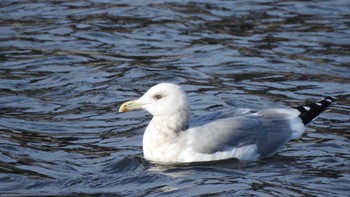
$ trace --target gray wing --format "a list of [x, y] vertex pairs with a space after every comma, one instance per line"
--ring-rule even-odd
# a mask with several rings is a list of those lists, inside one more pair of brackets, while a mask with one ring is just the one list
[[203, 115], [200, 116], [190, 120], [190, 127], [195, 127], [203, 125], [209, 122], [215, 121], [215, 120], [227, 118], [232, 117], [240, 116], [245, 114], [252, 113], [251, 110], [244, 108], [237, 108], [239, 109], [231, 110], [223, 110], [210, 113]]
[[304, 132], [304, 126], [301, 120], [298, 116], [299, 112], [293, 109], [268, 109], [270, 110], [265, 110], [252, 114], [248, 114], [230, 118], [220, 119], [198, 127], [192, 128], [191, 131], [198, 142], [194, 146], [195, 150], [201, 153], [210, 154], [220, 151], [226, 151], [233, 147], [242, 147], [248, 145], [257, 145], [258, 151], [262, 157], [266, 157], [275, 153], [290, 140], [299, 136]]

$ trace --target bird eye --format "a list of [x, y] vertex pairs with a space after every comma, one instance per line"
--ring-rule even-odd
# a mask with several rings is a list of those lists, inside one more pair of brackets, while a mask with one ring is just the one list
[[156, 94], [155, 96], [154, 94], [154, 99], [158, 100], [162, 98], [162, 95], [158, 94]]

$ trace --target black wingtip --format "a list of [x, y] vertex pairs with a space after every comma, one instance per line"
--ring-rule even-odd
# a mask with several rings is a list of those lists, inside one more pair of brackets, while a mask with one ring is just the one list
[[299, 116], [302, 120], [304, 124], [305, 125], [306, 125], [312, 121], [314, 119], [327, 108], [330, 104], [336, 100], [336, 98], [331, 96], [328, 96], [323, 99], [317, 102], [310, 104], [299, 106], [294, 108], [301, 112]]

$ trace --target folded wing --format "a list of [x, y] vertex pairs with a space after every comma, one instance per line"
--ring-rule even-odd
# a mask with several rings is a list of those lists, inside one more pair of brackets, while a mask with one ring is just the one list
[[199, 127], [192, 128], [189, 131], [193, 137], [193, 146], [196, 151], [205, 154], [213, 154], [220, 151], [230, 151], [230, 149], [253, 145], [257, 145], [257, 150], [261, 157], [267, 157], [275, 153], [290, 140], [300, 137], [304, 131], [304, 125], [299, 117], [300, 112], [294, 109], [268, 109], [256, 113], [243, 115], [235, 117], [217, 120]]

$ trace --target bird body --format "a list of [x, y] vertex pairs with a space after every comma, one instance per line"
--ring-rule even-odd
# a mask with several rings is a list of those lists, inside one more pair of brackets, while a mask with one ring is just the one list
[[152, 114], [153, 118], [147, 127], [143, 137], [143, 147], [144, 157], [148, 160], [160, 163], [181, 163], [209, 161], [236, 158], [242, 160], [255, 160], [273, 155], [291, 140], [299, 138], [304, 132], [305, 125], [318, 116], [329, 104], [336, 99], [329, 97], [312, 105], [300, 106], [296, 108], [280, 109], [267, 109], [254, 113], [245, 113], [230, 117], [214, 120], [207, 123], [189, 128], [189, 116], [190, 110], [185, 93], [179, 85], [168, 83], [162, 83], [152, 87], [140, 98], [134, 101], [130, 101], [122, 104], [119, 111], [124, 112], [137, 109], [144, 109]]

